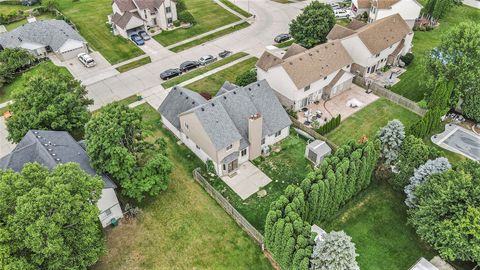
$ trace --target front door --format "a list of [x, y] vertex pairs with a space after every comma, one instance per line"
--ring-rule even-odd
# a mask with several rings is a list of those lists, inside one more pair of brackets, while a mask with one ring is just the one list
[[227, 165], [227, 171], [229, 174], [237, 170], [238, 166], [238, 160], [235, 160], [231, 162]]

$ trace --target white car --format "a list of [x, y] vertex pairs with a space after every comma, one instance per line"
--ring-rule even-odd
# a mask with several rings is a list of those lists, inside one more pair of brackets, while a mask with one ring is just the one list
[[350, 18], [350, 12], [344, 9], [338, 9], [334, 10], [335, 17], [338, 19], [349, 18]]
[[341, 9], [340, 5], [336, 3], [330, 3], [330, 5], [334, 11], [335, 10]]
[[92, 67], [96, 65], [96, 63], [93, 58], [89, 55], [85, 53], [80, 53], [78, 56], [79, 61], [86, 67]]
[[206, 65], [213, 62], [217, 60], [217, 58], [211, 55], [207, 55], [202, 57], [199, 59], [200, 64], [202, 65]]

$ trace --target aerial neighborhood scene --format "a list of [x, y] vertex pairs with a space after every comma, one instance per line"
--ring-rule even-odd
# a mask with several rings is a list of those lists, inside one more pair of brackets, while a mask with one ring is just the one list
[[0, 0], [0, 270], [121, 269], [434, 270], [480, 270], [480, 0]]

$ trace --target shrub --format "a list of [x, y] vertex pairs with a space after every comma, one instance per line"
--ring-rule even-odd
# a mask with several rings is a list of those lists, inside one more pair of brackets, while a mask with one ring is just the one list
[[405, 54], [406, 55], [400, 57], [401, 61], [403, 61], [407, 67], [409, 65], [413, 62], [414, 59], [414, 55], [412, 53], [409, 53]]
[[322, 126], [317, 129], [315, 130], [322, 135], [324, 135], [328, 133], [340, 125], [341, 121], [341, 116], [340, 114], [336, 117], [332, 118]]
[[190, 23], [192, 25], [196, 24], [196, 21], [193, 15], [189, 12], [185, 10], [178, 13], [178, 20], [184, 23]]
[[175, 27], [179, 27], [181, 23], [179, 20], [175, 20], [177, 21], [173, 21], [173, 24]]
[[187, 8], [183, 0], [177, 0], [176, 2], [176, 6], [177, 14], [183, 11], [187, 10]]
[[239, 86], [246, 86], [257, 81], [257, 73], [255, 69], [251, 69], [251, 70], [246, 71], [236, 77], [235, 84]]

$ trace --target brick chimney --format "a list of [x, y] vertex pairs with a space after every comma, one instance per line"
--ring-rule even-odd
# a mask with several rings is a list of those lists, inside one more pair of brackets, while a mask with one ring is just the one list
[[263, 120], [262, 116], [258, 113], [255, 114], [250, 116], [248, 122], [248, 139], [250, 144], [249, 153], [249, 159], [252, 160], [260, 156], [261, 154], [261, 148], [263, 124]]

